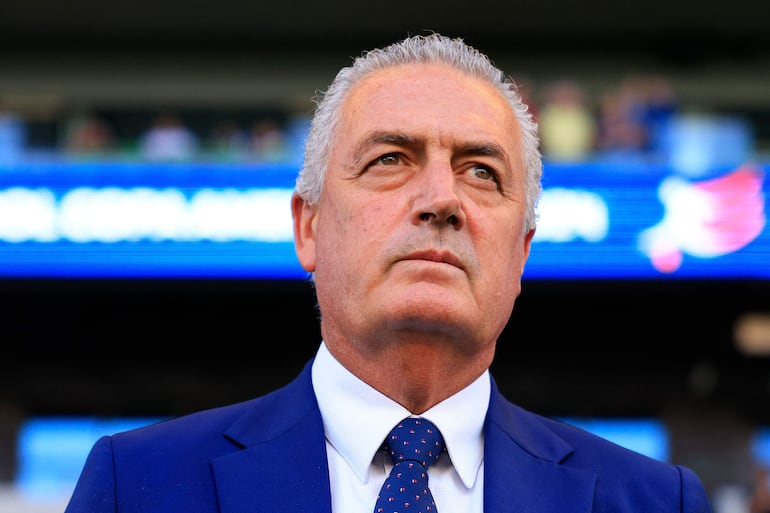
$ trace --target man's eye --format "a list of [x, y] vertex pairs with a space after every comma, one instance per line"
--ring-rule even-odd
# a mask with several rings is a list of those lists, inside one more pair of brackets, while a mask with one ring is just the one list
[[477, 178], [484, 180], [496, 180], [496, 175], [489, 167], [481, 165], [476, 165], [470, 169], [470, 173]]
[[382, 156], [377, 159], [377, 163], [386, 166], [390, 166], [398, 164], [400, 162], [400, 158], [395, 153], [390, 153]]

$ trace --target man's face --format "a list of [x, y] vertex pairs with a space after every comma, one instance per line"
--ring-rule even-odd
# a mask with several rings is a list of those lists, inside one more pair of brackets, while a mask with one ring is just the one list
[[311, 207], [296, 197], [293, 204], [297, 253], [304, 268], [315, 273], [316, 291], [322, 315], [322, 335], [332, 345], [342, 338], [367, 350], [406, 337], [453, 343], [460, 351], [476, 351], [494, 344], [507, 321], [520, 290], [520, 280], [533, 233], [523, 229], [526, 204], [518, 125], [503, 96], [485, 82], [461, 74], [442, 64], [407, 65], [374, 72], [353, 88], [345, 102], [319, 203]]

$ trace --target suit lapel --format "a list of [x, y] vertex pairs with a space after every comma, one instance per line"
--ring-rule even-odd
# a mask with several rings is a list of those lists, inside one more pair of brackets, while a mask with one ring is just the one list
[[[273, 513], [304, 511], [331, 513], [331, 497], [323, 425], [312, 387], [309, 362], [299, 376], [286, 387], [259, 399], [224, 434], [243, 449], [213, 460], [212, 466], [222, 513], [242, 513], [248, 511], [269, 511]], [[484, 472], [485, 486], [484, 513], [510, 513], [515, 512], [538, 513], [588, 513], [591, 509], [595, 480], [593, 473], [568, 467], [560, 463], [574, 450], [546, 427], [537, 416], [510, 403], [499, 392], [493, 379], [490, 403], [484, 430], [485, 441]], [[265, 471], [265, 461], [271, 462], [269, 471]]]
[[484, 513], [524, 512], [529, 513], [585, 513], [591, 510], [595, 481], [594, 473], [567, 467], [559, 463], [574, 451], [569, 445], [543, 425], [538, 417], [508, 402], [499, 392], [493, 380], [490, 405], [484, 430], [485, 442], [484, 469]]
[[244, 415], [226, 431], [226, 435], [244, 449], [211, 461], [222, 513], [236, 513], [266, 511], [277, 513], [304, 511], [331, 513], [331, 500], [326, 451], [322, 420], [313, 392], [309, 362], [299, 377], [283, 389], [262, 398]]

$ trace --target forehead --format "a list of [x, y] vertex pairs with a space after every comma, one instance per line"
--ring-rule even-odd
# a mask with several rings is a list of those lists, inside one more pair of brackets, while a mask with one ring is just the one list
[[437, 63], [421, 63], [390, 67], [370, 73], [352, 88], [343, 104], [342, 115], [343, 134], [350, 136], [359, 131], [364, 132], [379, 130], [430, 132], [437, 131], [459, 137], [495, 137], [500, 144], [515, 143], [518, 133], [518, 126], [514, 115], [504, 96], [492, 85], [481, 79], [467, 75], [445, 64]]

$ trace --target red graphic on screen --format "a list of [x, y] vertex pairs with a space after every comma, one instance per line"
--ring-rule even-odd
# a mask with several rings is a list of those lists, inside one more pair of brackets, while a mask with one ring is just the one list
[[754, 240], [763, 230], [766, 222], [765, 199], [762, 191], [763, 173], [757, 166], [745, 165], [736, 170], [714, 179], [692, 182], [676, 177], [666, 178], [659, 187], [658, 194], [664, 208], [664, 216], [660, 223], [642, 232], [639, 241], [640, 250], [649, 257], [654, 267], [662, 273], [675, 272], [681, 265], [684, 254], [702, 258], [714, 258], [738, 251]]

